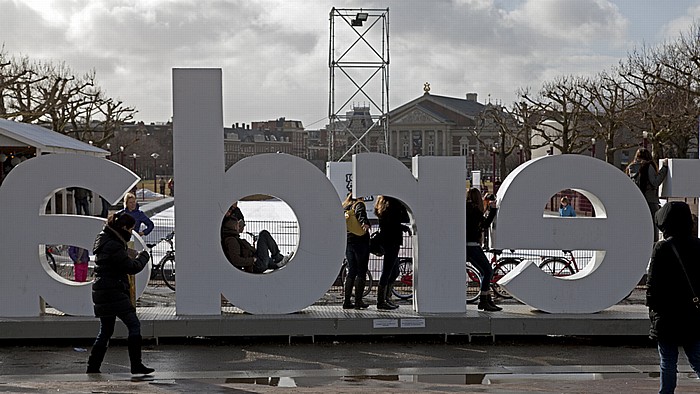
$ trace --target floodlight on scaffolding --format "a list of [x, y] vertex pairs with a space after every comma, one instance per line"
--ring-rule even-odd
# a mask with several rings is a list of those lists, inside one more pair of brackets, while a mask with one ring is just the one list
[[351, 25], [354, 27], [362, 27], [364, 21], [367, 21], [368, 17], [368, 13], [367, 13], [359, 12], [361, 13], [357, 13], [355, 19], [351, 19]]

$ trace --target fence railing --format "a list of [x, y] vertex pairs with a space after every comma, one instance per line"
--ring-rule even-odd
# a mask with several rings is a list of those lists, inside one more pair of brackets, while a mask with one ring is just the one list
[[[277, 242], [283, 254], [289, 253], [295, 249], [299, 239], [299, 229], [297, 221], [268, 221], [246, 220], [246, 231], [256, 234], [263, 230], [267, 230]], [[500, 257], [514, 257], [537, 262], [543, 257], [559, 257], [568, 258], [562, 250], [515, 250], [503, 249]], [[145, 239], [147, 243], [155, 243], [170, 233], [174, 227], [174, 220], [170, 218], [162, 218], [154, 217], [155, 228]], [[583, 269], [590, 261], [594, 251], [586, 250], [576, 250], [572, 252], [579, 268]], [[378, 280], [382, 270], [382, 258], [370, 254], [369, 268], [374, 279]], [[404, 241], [399, 253], [399, 257], [412, 257], [412, 243], [413, 237], [404, 232]], [[158, 243], [154, 249], [154, 255], [165, 253], [168, 246], [164, 243]], [[252, 243], [251, 237], [244, 233], [243, 237]], [[343, 261], [335, 262], [340, 270]], [[375, 231], [379, 228], [374, 225], [371, 231]], [[491, 253], [486, 254], [491, 258]]]

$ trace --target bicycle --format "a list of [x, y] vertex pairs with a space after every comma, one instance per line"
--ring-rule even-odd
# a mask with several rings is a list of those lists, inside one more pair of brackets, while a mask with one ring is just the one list
[[[498, 281], [523, 260], [516, 257], [498, 257], [503, 252], [500, 250], [489, 250], [492, 254], [491, 263], [494, 268], [494, 274], [490, 285], [496, 295], [502, 298], [513, 298], [505, 289], [498, 285]], [[392, 288], [392, 294], [403, 300], [411, 298], [413, 286], [412, 280], [413, 272], [411, 258], [404, 257], [399, 259], [399, 275]], [[467, 275], [466, 292], [466, 303], [472, 303], [478, 300], [480, 293], [482, 277], [478, 270], [470, 263], [467, 260], [465, 267]]]
[[62, 254], [66, 247], [62, 245], [50, 245], [46, 244], [45, 247], [45, 256], [48, 264], [50, 268], [60, 276], [64, 278], [69, 280], [73, 280], [73, 263], [69, 264], [57, 262], [54, 255], [58, 256]]
[[[175, 253], [174, 242], [173, 240], [176, 232], [172, 231], [165, 237], [161, 238], [159, 242], [165, 242], [169, 245], [169, 249], [156, 265], [154, 261], [151, 272], [151, 278], [152, 280], [156, 278], [158, 274], [168, 288], [174, 291], [176, 290], [176, 282], [175, 280], [176, 274]], [[158, 243], [147, 244], [152, 261], [153, 259], [153, 255], [152, 250]]]
[[[347, 259], [344, 259], [340, 270], [339, 277], [340, 281], [341, 295], [343, 292], [343, 286], [346, 280], [348, 267], [347, 266]], [[363, 293], [363, 297], [368, 296], [371, 291], [373, 284], [373, 278], [370, 270], [368, 269], [366, 272], [366, 278], [365, 287]]]
[[580, 270], [572, 251], [570, 250], [563, 250], [563, 253], [569, 258], [550, 256], [546, 256], [542, 257], [542, 261], [538, 267], [548, 274], [557, 277], [563, 277], [572, 275]]

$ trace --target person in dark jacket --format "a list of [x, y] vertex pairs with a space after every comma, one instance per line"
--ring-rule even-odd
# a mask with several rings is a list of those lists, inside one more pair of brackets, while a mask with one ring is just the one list
[[115, 323], [117, 316], [128, 328], [128, 351], [130, 362], [130, 369], [132, 374], [151, 374], [154, 370], [143, 365], [141, 355], [141, 338], [140, 323], [130, 296], [130, 288], [128, 275], [134, 275], [142, 271], [148, 262], [149, 256], [148, 252], [142, 251], [136, 255], [135, 251], [128, 249], [128, 242], [135, 224], [135, 219], [127, 213], [115, 213], [108, 218], [107, 223], [95, 240], [93, 252], [95, 256], [95, 280], [92, 286], [92, 296], [95, 314], [100, 320], [100, 329], [91, 351], [88, 361], [87, 373], [100, 373], [100, 367], [104, 358], [110, 339], [114, 331]]
[[488, 207], [488, 212], [485, 211], [480, 190], [476, 188], [471, 188], [468, 192], [467, 196], [466, 219], [466, 244], [467, 260], [475, 266], [482, 276], [480, 300], [478, 304], [478, 309], [492, 312], [502, 310], [494, 302], [491, 294], [490, 285], [493, 275], [493, 269], [482, 248], [483, 236], [483, 232], [492, 224], [497, 212], [496, 203], [495, 199], [490, 201]]
[[[689, 206], [685, 202], [673, 201], [665, 204], [655, 215], [655, 220], [665, 239], [656, 243], [653, 249], [648, 277], [646, 299], [651, 322], [650, 337], [657, 340], [660, 359], [660, 393], [673, 393], [676, 387], [678, 350], [679, 346], [683, 347], [689, 362], [696, 374], [700, 377], [700, 308], [693, 300], [700, 292], [700, 266], [698, 262], [700, 255], [700, 239], [692, 235], [694, 223]], [[680, 260], [676, 255], [677, 250]]]
[[384, 250], [382, 269], [377, 292], [377, 309], [389, 310], [398, 308], [399, 307], [388, 299], [388, 294], [391, 290], [390, 285], [398, 278], [398, 255], [400, 247], [403, 243], [403, 232], [405, 231], [410, 233], [410, 229], [403, 224], [410, 221], [406, 208], [398, 199], [392, 197], [380, 195], [375, 203], [375, 213], [377, 217], [381, 236], [381, 243]]
[[244, 232], [245, 226], [245, 222], [242, 218], [242, 214], [238, 208], [236, 202], [225, 213], [220, 232], [221, 244], [224, 254], [231, 264], [240, 269], [247, 272], [258, 273], [262, 273], [269, 269], [275, 270], [284, 267], [289, 261], [293, 255], [293, 252], [287, 255], [282, 255], [276, 242], [267, 230], [263, 230], [255, 236], [256, 244], [255, 248], [247, 241], [241, 238], [240, 234]]
[[[364, 232], [363, 234], [355, 234], [348, 230], [346, 248], [347, 272], [346, 280], [344, 284], [344, 296], [343, 309], [365, 309], [370, 306], [363, 301], [363, 295], [366, 284], [366, 276], [368, 268], [369, 258], [369, 230], [371, 226], [366, 211], [366, 207], [362, 197], [352, 198], [352, 194], [349, 192], [346, 198], [342, 205], [345, 211], [351, 211], [356, 218]], [[353, 286], [355, 290], [354, 295], [355, 302], [352, 301], [353, 293]]]
[[[665, 179], [668, 172], [668, 167], [664, 166], [660, 169], [653, 160], [651, 152], [645, 148], [639, 148], [636, 152], [633, 162], [629, 164], [625, 171], [628, 176], [638, 185], [646, 200], [652, 217], [652, 223], [655, 213], [660, 209], [659, 193], [658, 189]], [[658, 229], [653, 222], [654, 228], [654, 241], [658, 241]], [[661, 162], [666, 163], [667, 159], [662, 159]]]

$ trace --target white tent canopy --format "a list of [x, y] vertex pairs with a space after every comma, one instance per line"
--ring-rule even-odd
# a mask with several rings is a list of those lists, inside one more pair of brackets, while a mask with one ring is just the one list
[[[26, 159], [46, 154], [57, 153], [66, 153], [81, 154], [106, 158], [110, 152], [60, 133], [51, 130], [41, 126], [4, 119], [0, 119], [0, 185], [6, 172], [4, 168], [14, 167]], [[48, 209], [52, 212], [72, 213], [73, 205], [67, 202], [69, 193], [65, 188], [59, 192], [57, 197], [51, 198]], [[99, 198], [93, 198], [93, 205], [90, 213], [99, 213], [101, 206]]]

